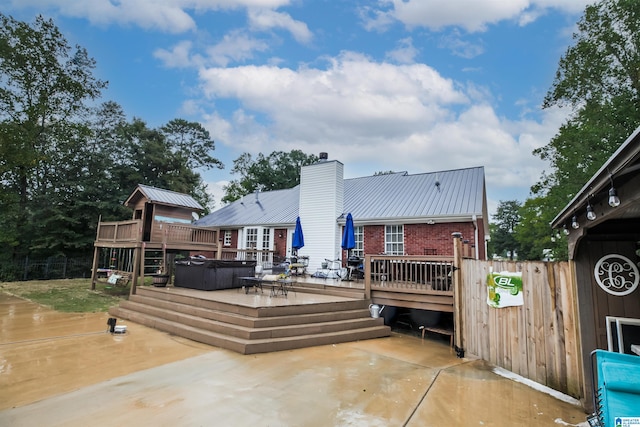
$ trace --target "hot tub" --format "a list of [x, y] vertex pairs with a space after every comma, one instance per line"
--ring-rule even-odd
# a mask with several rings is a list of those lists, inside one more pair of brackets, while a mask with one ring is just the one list
[[240, 288], [244, 285], [240, 277], [253, 277], [255, 274], [256, 261], [242, 261], [222, 260], [198, 258], [192, 258], [188, 260], [176, 261], [174, 286], [179, 287], [210, 291], [215, 290], [236, 288]]

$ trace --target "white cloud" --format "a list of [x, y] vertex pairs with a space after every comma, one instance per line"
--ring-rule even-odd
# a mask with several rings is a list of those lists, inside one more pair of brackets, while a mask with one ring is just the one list
[[92, 24], [107, 25], [113, 24], [126, 25], [134, 25], [146, 29], [154, 29], [171, 33], [178, 33], [195, 30], [196, 23], [189, 13], [194, 11], [199, 13], [210, 11], [250, 8], [276, 9], [289, 4], [291, 0], [134, 0], [122, 1], [102, 0], [11, 0], [12, 9], [20, 9], [35, 8], [41, 11], [50, 10], [69, 16], [88, 19]]
[[441, 37], [439, 41], [439, 47], [450, 50], [455, 55], [467, 59], [471, 59], [484, 53], [484, 47], [479, 43], [474, 43], [464, 40], [463, 37], [458, 30], [453, 30], [452, 32]]
[[254, 38], [239, 30], [234, 30], [223, 36], [222, 40], [215, 44], [204, 49], [206, 53], [206, 57], [196, 53], [192, 53], [194, 44], [190, 41], [181, 41], [169, 49], [156, 49], [152, 55], [158, 59], [168, 68], [198, 68], [209, 65], [222, 66], [226, 66], [233, 62], [243, 62], [252, 59], [255, 53], [265, 51], [270, 47], [265, 41]]
[[116, 2], [109, 0], [14, 0], [12, 6], [16, 9], [36, 8], [40, 10], [52, 10], [65, 15], [80, 18], [85, 18], [93, 24], [104, 25], [115, 23], [122, 25], [135, 25], [145, 29], [154, 29], [174, 33], [189, 31], [195, 29], [195, 22], [185, 10], [183, 2], [159, 2], [152, 0], [136, 0]]
[[248, 15], [250, 27], [255, 30], [259, 30], [263, 31], [275, 28], [282, 28], [290, 32], [293, 37], [300, 43], [309, 43], [313, 36], [305, 23], [295, 20], [288, 14], [266, 9], [257, 9], [259, 10], [250, 9]]
[[395, 49], [386, 53], [386, 57], [397, 63], [404, 64], [408, 64], [413, 63], [415, 58], [418, 53], [418, 49], [413, 46], [412, 40], [411, 36], [407, 38], [403, 39], [398, 42], [398, 47]]
[[327, 69], [311, 68], [292, 69], [262, 66], [202, 69], [200, 75], [203, 93], [211, 99], [237, 99], [242, 106], [231, 117], [222, 118], [215, 115], [208, 128], [220, 143], [237, 147], [238, 152], [263, 153], [278, 150], [300, 149], [307, 153], [328, 152], [331, 158], [343, 161], [347, 176], [361, 176], [384, 170], [407, 171], [413, 173], [480, 166], [485, 166], [488, 187], [511, 198], [524, 199], [546, 165], [531, 154], [534, 149], [546, 144], [557, 131], [565, 116], [562, 110], [543, 111], [540, 119], [526, 118], [510, 121], [497, 115], [490, 103], [494, 99], [487, 88], [453, 82], [424, 64], [398, 65], [374, 62], [364, 56], [346, 52], [337, 57], [328, 59]]
[[394, 21], [398, 21], [410, 28], [425, 27], [434, 30], [440, 30], [446, 27], [460, 27], [469, 32], [485, 31], [488, 25], [505, 20], [514, 20], [523, 25], [533, 21], [547, 9], [556, 9], [571, 13], [580, 13], [586, 5], [592, 3], [592, 0], [444, 0], [382, 0], [380, 9], [363, 9], [364, 23], [365, 29], [372, 29], [383, 30]]
[[175, 44], [170, 50], [164, 49], [156, 49], [153, 54], [157, 59], [161, 60], [166, 67], [173, 68], [188, 68], [201, 65], [203, 62], [203, 58], [199, 55], [191, 55], [192, 43], [191, 41], [182, 41]]
[[237, 30], [226, 34], [220, 42], [206, 49], [207, 55], [214, 65], [225, 66], [232, 62], [241, 62], [253, 58], [254, 52], [259, 52], [266, 51], [269, 47], [267, 43], [261, 40], [253, 38], [241, 31]]
[[214, 206], [213, 210], [217, 210], [225, 205], [221, 201], [225, 194], [223, 187], [229, 184], [229, 181], [223, 180], [221, 181], [209, 181], [205, 183], [207, 188], [206, 189], [208, 194], [212, 196], [214, 201]]

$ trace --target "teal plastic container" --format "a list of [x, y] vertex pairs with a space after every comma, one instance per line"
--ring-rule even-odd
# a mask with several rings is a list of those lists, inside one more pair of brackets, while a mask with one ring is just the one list
[[640, 426], [640, 356], [619, 353], [596, 349], [593, 353], [597, 365], [596, 410], [601, 426], [612, 427], [625, 427]]

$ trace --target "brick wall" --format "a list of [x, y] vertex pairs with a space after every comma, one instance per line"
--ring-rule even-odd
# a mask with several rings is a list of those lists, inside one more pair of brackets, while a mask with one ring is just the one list
[[382, 225], [377, 225], [373, 226], [364, 226], [364, 254], [379, 254], [384, 253], [385, 231], [385, 227]]
[[[436, 255], [453, 256], [453, 242], [452, 233], [457, 232], [461, 232], [463, 236], [463, 240], [468, 240], [470, 245], [476, 245], [473, 222], [463, 222], [461, 223], [415, 224], [408, 224], [404, 226], [404, 246], [406, 255]], [[364, 248], [365, 254], [379, 254], [384, 252], [385, 230], [385, 226], [380, 225], [374, 226], [365, 226], [364, 233]], [[480, 258], [483, 259], [484, 253], [484, 244], [480, 245]], [[482, 238], [485, 234], [481, 234]]]

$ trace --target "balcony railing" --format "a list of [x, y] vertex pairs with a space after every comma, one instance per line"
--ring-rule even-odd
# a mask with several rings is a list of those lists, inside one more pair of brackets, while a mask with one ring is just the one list
[[180, 224], [164, 223], [161, 232], [151, 234], [151, 240], [144, 240], [142, 230], [142, 220], [128, 220], [130, 221], [106, 222], [99, 222], [97, 232], [97, 242], [102, 243], [133, 243], [140, 242], [169, 244], [178, 246], [182, 245], [189, 246], [204, 246], [214, 250], [217, 248], [219, 232], [218, 229], [206, 228]]
[[131, 220], [129, 221], [107, 222], [99, 222], [97, 232], [97, 241], [104, 242], [135, 242], [141, 240], [141, 220]]
[[165, 238], [163, 243], [184, 243], [210, 245], [216, 245], [218, 241], [218, 230], [200, 227], [196, 227], [180, 224], [165, 224], [166, 229]]

